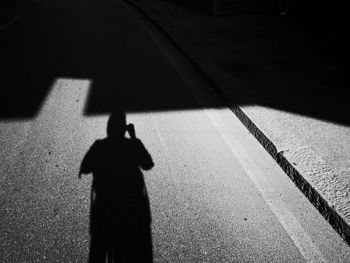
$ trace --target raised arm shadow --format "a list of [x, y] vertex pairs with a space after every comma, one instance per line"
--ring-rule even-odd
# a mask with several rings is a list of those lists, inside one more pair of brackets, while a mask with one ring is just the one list
[[[153, 262], [151, 231], [151, 215], [147, 191], [142, 171], [151, 169], [154, 165], [151, 157], [140, 139], [136, 138], [134, 127], [131, 123], [127, 126], [125, 112], [119, 111], [111, 114], [107, 126], [107, 137], [95, 141], [86, 154], [81, 164], [80, 175], [92, 173], [93, 179], [91, 191], [90, 228], [91, 240], [90, 247], [89, 262], [123, 262]], [[125, 137], [127, 131], [130, 138]]]

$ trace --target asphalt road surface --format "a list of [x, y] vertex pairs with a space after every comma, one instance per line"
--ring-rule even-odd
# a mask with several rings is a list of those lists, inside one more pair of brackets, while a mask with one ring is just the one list
[[155, 167], [143, 172], [149, 198], [152, 221], [152, 237], [154, 262], [349, 262], [350, 249], [307, 200], [209, 87], [203, 78], [166, 38], [143, 17], [124, 3], [118, 0], [86, 1], [48, 0], [41, 3], [28, 15], [19, 19], [1, 31], [1, 54], [7, 67], [2, 72], [0, 120], [0, 262], [87, 262], [90, 242], [89, 232], [91, 175], [78, 176], [81, 163], [86, 153], [95, 140], [105, 137], [108, 118], [111, 112], [121, 107], [125, 110], [128, 123], [134, 123], [136, 134], [152, 157]]

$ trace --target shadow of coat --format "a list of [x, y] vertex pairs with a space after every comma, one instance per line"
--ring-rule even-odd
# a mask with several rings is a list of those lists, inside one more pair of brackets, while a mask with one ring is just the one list
[[[141, 169], [148, 170], [152, 168], [154, 164], [150, 155], [140, 140], [136, 138], [133, 125], [126, 125], [125, 113], [121, 112], [112, 113], [107, 126], [107, 137], [94, 142], [83, 159], [80, 170], [80, 174], [93, 173], [93, 179], [91, 193], [90, 230], [91, 238], [89, 262], [125, 262], [153, 262], [151, 231], [151, 215], [147, 191]], [[126, 138], [124, 133], [128, 130], [131, 138]]]

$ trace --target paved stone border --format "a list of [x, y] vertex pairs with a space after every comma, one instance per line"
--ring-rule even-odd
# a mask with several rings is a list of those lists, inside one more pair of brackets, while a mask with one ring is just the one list
[[[152, 21], [185, 55], [204, 75], [211, 85], [233, 112], [245, 126], [255, 137], [265, 149], [276, 161], [279, 165], [295, 184], [318, 210], [322, 215], [350, 246], [350, 226], [345, 217], [335, 207], [331, 202], [327, 202], [327, 199], [312, 186], [306, 178], [308, 176], [303, 176], [291, 163], [284, 155], [283, 151], [278, 151], [275, 145], [254, 123], [243, 111], [238, 105], [240, 100], [235, 94], [235, 101], [233, 101], [232, 96], [226, 93], [226, 89], [222, 89], [226, 82], [234, 84], [235, 80], [230, 77], [220, 69], [216, 65], [213, 61], [187, 41], [183, 36], [150, 10], [141, 6], [133, 0], [123, 0], [133, 7]], [[236, 86], [242, 88], [240, 83]]]

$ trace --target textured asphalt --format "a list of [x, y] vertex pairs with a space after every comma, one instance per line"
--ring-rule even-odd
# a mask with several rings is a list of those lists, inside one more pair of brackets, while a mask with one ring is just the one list
[[[305, 18], [299, 13], [265, 14], [248, 13], [244, 15], [218, 16], [207, 15], [172, 2], [148, 1], [129, 1], [157, 24], [204, 73], [214, 84], [215, 88], [224, 97], [231, 109], [277, 162], [296, 185], [346, 241], [350, 244], [350, 204], [348, 183], [349, 179], [349, 135], [346, 94], [346, 61], [346, 51], [342, 48], [345, 42], [337, 36], [344, 29], [331, 19], [313, 13], [307, 14]], [[340, 19], [342, 12], [336, 11]]]
[[86, 262], [89, 249], [89, 216], [91, 175], [78, 179], [79, 167], [85, 153], [95, 140], [104, 137], [110, 109], [117, 104], [123, 104], [127, 112], [127, 120], [135, 125], [137, 137], [141, 139], [153, 158], [155, 165], [151, 171], [144, 173], [151, 205], [154, 262], [346, 262], [350, 255], [349, 248], [291, 183], [241, 124], [213, 93], [172, 52], [167, 53], [161, 43], [141, 25], [144, 21], [118, 1], [47, 1], [42, 3], [33, 15], [18, 21], [3, 33], [7, 45], [0, 50], [8, 60], [9, 68], [2, 85], [12, 90], [4, 92], [0, 125], [0, 217], [0, 262]]

